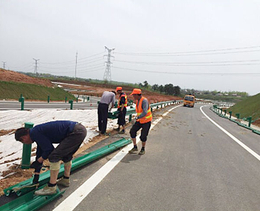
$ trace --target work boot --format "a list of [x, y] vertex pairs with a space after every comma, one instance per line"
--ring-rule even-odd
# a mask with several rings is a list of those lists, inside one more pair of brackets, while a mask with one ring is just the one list
[[56, 185], [52, 187], [49, 187], [47, 184], [45, 187], [39, 190], [35, 191], [35, 195], [52, 195], [57, 193], [57, 187]]
[[141, 150], [138, 154], [140, 155], [144, 155], [145, 154], [145, 150]]
[[138, 150], [138, 149], [134, 147], [128, 152], [131, 154], [135, 154]]
[[118, 133], [121, 134], [125, 134], [125, 130], [122, 130]]
[[70, 179], [61, 178], [57, 183], [57, 184], [65, 187], [69, 187], [70, 183]]

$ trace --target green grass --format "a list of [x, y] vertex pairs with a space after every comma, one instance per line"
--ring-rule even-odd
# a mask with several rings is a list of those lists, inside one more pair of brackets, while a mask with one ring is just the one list
[[71, 93], [67, 92], [62, 89], [57, 87], [55, 88], [47, 87], [39, 85], [22, 83], [0, 81], [0, 99], [4, 99], [8, 100], [9, 99], [13, 99], [18, 100], [21, 94], [22, 94], [26, 101], [27, 100], [36, 100], [47, 101], [48, 97], [49, 95], [50, 97], [50, 101], [64, 101], [66, 96], [68, 101], [69, 100], [76, 100], [76, 99]]
[[259, 94], [249, 97], [246, 99], [242, 101], [237, 103], [233, 106], [228, 109], [228, 111], [232, 111], [232, 115], [235, 116], [236, 113], [238, 113], [240, 114], [240, 118], [246, 118], [250, 116], [252, 116], [252, 119], [253, 121], [260, 118], [260, 92]]

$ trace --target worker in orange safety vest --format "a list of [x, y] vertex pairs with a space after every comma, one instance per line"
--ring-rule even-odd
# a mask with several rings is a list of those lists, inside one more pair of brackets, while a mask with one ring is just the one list
[[141, 133], [140, 139], [142, 142], [142, 147], [140, 153], [139, 151], [139, 155], [144, 155], [145, 153], [145, 147], [149, 130], [151, 126], [152, 116], [151, 109], [148, 100], [144, 97], [142, 96], [141, 89], [133, 89], [132, 93], [131, 94], [134, 98], [136, 101], [136, 110], [137, 116], [135, 124], [132, 127], [130, 131], [130, 135], [134, 146], [133, 147], [129, 152], [131, 154], [135, 154], [138, 150], [136, 141], [137, 131], [142, 128]]
[[[122, 87], [117, 87], [116, 90], [117, 94], [119, 94], [118, 107], [118, 113], [119, 111], [118, 116], [118, 126], [117, 130], [118, 130], [120, 134], [124, 134], [125, 132], [125, 125], [126, 123], [125, 119], [126, 113], [127, 101], [127, 97], [125, 93], [123, 92]], [[123, 129], [120, 132], [120, 127], [121, 125]]]

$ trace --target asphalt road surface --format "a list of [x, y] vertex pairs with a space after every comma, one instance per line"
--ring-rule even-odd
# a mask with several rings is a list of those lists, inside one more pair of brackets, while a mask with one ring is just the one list
[[[155, 115], [153, 126], [147, 141], [146, 154], [142, 156], [127, 154], [128, 149], [132, 147], [131, 145], [83, 168], [71, 175], [71, 186], [65, 191], [64, 195], [41, 209], [41, 210], [112, 211], [125, 210], [160, 211], [185, 211], [221, 211], [225, 210], [234, 211], [251, 211], [260, 210], [260, 165], [259, 161], [260, 147], [260, 139], [258, 135], [226, 119], [220, 117], [209, 110], [209, 105], [196, 104], [194, 108], [178, 107], [167, 107]], [[110, 142], [119, 137], [109, 137], [106, 141]], [[167, 115], [161, 115], [171, 108]]]
[[[39, 102], [25, 101], [24, 104], [24, 110], [39, 109], [53, 109], [57, 108], [62, 109], [69, 109], [71, 108], [71, 104], [67, 101], [66, 103], [64, 102], [53, 102], [47, 103], [47, 101], [45, 102]], [[97, 107], [97, 103], [100, 98], [96, 97], [91, 97], [89, 101], [81, 102], [73, 102], [73, 109], [96, 109]], [[0, 101], [0, 110], [21, 110], [21, 103], [17, 101]]]

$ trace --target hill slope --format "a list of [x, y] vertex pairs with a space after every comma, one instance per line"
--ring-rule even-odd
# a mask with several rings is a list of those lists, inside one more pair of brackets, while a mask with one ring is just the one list
[[228, 111], [232, 111], [233, 115], [237, 113], [239, 113], [241, 118], [246, 118], [250, 116], [252, 116], [252, 119], [253, 121], [259, 119], [260, 117], [260, 92], [259, 94], [249, 97], [246, 99], [242, 101], [237, 103], [233, 106], [228, 109]]

